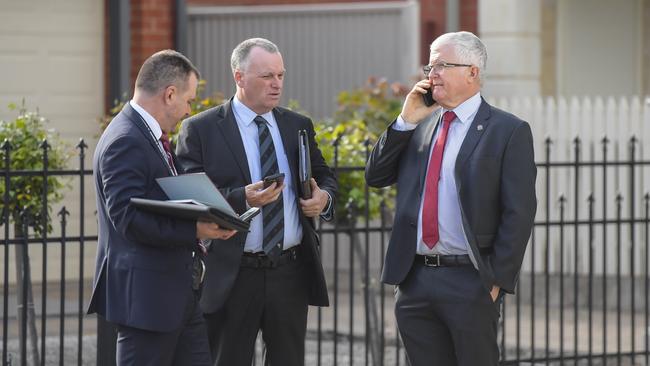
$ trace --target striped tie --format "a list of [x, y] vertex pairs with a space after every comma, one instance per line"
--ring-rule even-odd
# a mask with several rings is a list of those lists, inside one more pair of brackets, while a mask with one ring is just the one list
[[[282, 192], [277, 200], [267, 204], [262, 208], [263, 224], [263, 250], [270, 258], [276, 258], [281, 254], [283, 247], [284, 225], [283, 198]], [[259, 147], [262, 178], [279, 172], [276, 153], [271, 134], [270, 133], [267, 122], [262, 116], [257, 116], [254, 120], [258, 127]]]

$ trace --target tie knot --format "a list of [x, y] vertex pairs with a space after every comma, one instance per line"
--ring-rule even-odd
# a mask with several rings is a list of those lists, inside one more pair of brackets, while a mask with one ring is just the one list
[[267, 122], [266, 119], [259, 115], [254, 118], [254, 122], [256, 123], [258, 127], [265, 126]]
[[443, 116], [443, 121], [445, 124], [449, 124], [456, 118], [456, 114], [452, 111], [446, 111]]

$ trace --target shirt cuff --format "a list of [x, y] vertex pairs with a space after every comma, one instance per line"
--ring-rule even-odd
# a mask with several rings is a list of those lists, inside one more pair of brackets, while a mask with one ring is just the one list
[[409, 131], [415, 129], [417, 126], [417, 124], [410, 123], [405, 121], [400, 114], [397, 118], [395, 122], [395, 123], [392, 124], [392, 128], [395, 130], [402, 131]]
[[334, 212], [332, 205], [332, 198], [329, 192], [325, 190], [323, 190], [327, 193], [328, 197], [328, 201], [326, 206], [322, 212], [321, 212], [320, 216], [323, 220], [328, 221], [332, 220]]

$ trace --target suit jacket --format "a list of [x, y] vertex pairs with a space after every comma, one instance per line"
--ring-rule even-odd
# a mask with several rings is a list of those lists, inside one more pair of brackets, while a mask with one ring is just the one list
[[[232, 100], [189, 118], [183, 122], [177, 148], [177, 154], [186, 172], [205, 172], [222, 191], [235, 210], [240, 213], [245, 212], [246, 206], [244, 186], [252, 183], [243, 143], [231, 105]], [[206, 260], [206, 272], [201, 300], [202, 309], [206, 313], [213, 313], [220, 309], [225, 302], [237, 276], [246, 238], [246, 233], [238, 233], [228, 240], [214, 240]], [[314, 139], [315, 134], [313, 125], [309, 118], [283, 108], [273, 108], [273, 114], [278, 124], [282, 140], [293, 178], [292, 186], [298, 198], [298, 130], [306, 130], [309, 138], [312, 170], [312, 175], [322, 189], [326, 190], [332, 198], [331, 208], [333, 209], [337, 186], [334, 174], [326, 164]], [[329, 303], [325, 279], [319, 252], [319, 240], [315, 231], [314, 220], [306, 217], [300, 212], [300, 220], [303, 230], [303, 237], [301, 245], [302, 254], [301, 258], [307, 263], [311, 285], [309, 300], [310, 305], [327, 306]]]
[[[532, 135], [529, 125], [515, 116], [491, 106], [483, 100], [461, 146], [455, 165], [455, 175], [464, 231], [485, 287], [490, 290], [492, 285], [497, 285], [507, 292], [513, 293], [529, 237], [533, 226], [536, 209], [535, 185], [536, 171], [534, 160]], [[440, 119], [440, 109], [411, 131], [398, 131], [389, 126], [374, 147], [366, 168], [367, 183], [371, 186], [382, 187], [397, 183], [396, 211], [392, 233], [381, 279], [388, 284], [400, 284], [406, 277], [413, 263], [416, 249], [418, 215], [423, 192], [427, 165], [436, 124]]]
[[191, 249], [196, 243], [196, 222], [176, 220], [139, 211], [130, 204], [130, 197], [138, 197], [163, 200], [167, 198], [154, 179], [170, 175], [167, 165], [144, 121], [130, 105], [126, 104], [122, 111], [114, 118], [102, 135], [95, 151], [93, 162], [99, 232], [94, 284], [88, 312], [100, 314], [111, 322], [141, 329], [165, 332], [180, 328], [183, 315], [192, 290], [192, 256]]

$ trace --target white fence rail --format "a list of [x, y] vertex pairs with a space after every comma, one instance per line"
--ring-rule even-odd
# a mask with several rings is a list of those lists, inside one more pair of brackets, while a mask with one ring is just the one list
[[[536, 158], [537, 163], [552, 162], [576, 162], [576, 138], [580, 141], [578, 160], [582, 163], [593, 162], [593, 166], [583, 166], [577, 169], [573, 166], [545, 168], [538, 169], [537, 189], [538, 201], [537, 222], [559, 222], [561, 208], [560, 197], [565, 196], [564, 221], [573, 221], [577, 210], [578, 221], [586, 221], [589, 217], [589, 195], [594, 199], [593, 214], [594, 220], [617, 220], [618, 214], [617, 197], [620, 197], [621, 220], [633, 218], [641, 219], [645, 217], [645, 196], [650, 190], [650, 98], [643, 99], [639, 97], [629, 98], [530, 98], [514, 97], [489, 100], [493, 105], [508, 111], [529, 122], [534, 134]], [[622, 274], [629, 275], [633, 264], [635, 269], [634, 274], [639, 275], [645, 267], [647, 240], [643, 223], [610, 223], [605, 225], [597, 224], [593, 226], [593, 243], [594, 274], [603, 274], [603, 255], [607, 255], [605, 267], [606, 274], [615, 274], [620, 260]], [[559, 273], [561, 252], [565, 252], [562, 269], [569, 274], [575, 270], [574, 255], [578, 256], [577, 270], [582, 274], [587, 274], [589, 267], [589, 226], [581, 223], [578, 227], [576, 251], [575, 225], [567, 225], [562, 236], [560, 225], [552, 225], [547, 232], [544, 226], [536, 226], [534, 245], [529, 248], [523, 271], [530, 271], [532, 266], [530, 255], [535, 252], [535, 273], [544, 270], [547, 249], [549, 254], [549, 272]], [[625, 162], [629, 163], [603, 168], [602, 162]], [[632, 165], [632, 159], [638, 164]]]

